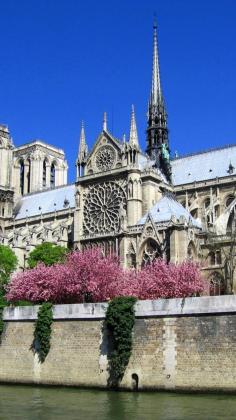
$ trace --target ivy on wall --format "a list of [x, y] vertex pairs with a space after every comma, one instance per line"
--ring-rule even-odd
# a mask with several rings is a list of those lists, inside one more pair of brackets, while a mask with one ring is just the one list
[[112, 343], [112, 350], [108, 353], [109, 367], [109, 374], [108, 385], [112, 387], [117, 387], [122, 379], [129, 361], [132, 349], [132, 332], [135, 321], [135, 315], [134, 306], [137, 298], [132, 297], [116, 297], [109, 302], [108, 308], [106, 314], [106, 323]]
[[3, 316], [4, 306], [0, 306], [0, 338], [1, 340], [1, 336], [3, 332], [4, 326]]
[[34, 338], [33, 348], [37, 352], [40, 362], [43, 363], [50, 350], [51, 327], [53, 320], [53, 304], [48, 302], [44, 302], [40, 307], [38, 313], [37, 319], [35, 323]]

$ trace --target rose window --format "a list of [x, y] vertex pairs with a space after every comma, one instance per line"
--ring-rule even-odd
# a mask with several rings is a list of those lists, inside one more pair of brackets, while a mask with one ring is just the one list
[[116, 154], [114, 149], [110, 146], [102, 146], [98, 151], [96, 155], [95, 160], [97, 168], [101, 171], [105, 171], [110, 169], [114, 166], [115, 160], [115, 156]]
[[120, 214], [126, 204], [126, 199], [124, 191], [120, 186], [113, 182], [109, 182], [97, 185], [90, 188], [85, 199], [84, 208], [84, 234], [105, 234], [111, 232], [115, 232], [119, 231], [120, 225]]

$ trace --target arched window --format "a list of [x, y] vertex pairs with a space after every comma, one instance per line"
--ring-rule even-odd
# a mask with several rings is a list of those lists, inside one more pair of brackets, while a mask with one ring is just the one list
[[53, 162], [50, 169], [50, 186], [51, 188], [55, 187], [55, 165]]
[[215, 251], [211, 251], [208, 255], [208, 263], [210, 266], [221, 265], [222, 261], [221, 255], [221, 251], [219, 250]]
[[227, 196], [225, 203], [226, 208], [230, 206], [230, 205], [233, 201], [235, 198], [236, 197], [232, 195], [228, 195], [230, 196]]
[[227, 227], [227, 233], [229, 234], [233, 234], [235, 232], [236, 226], [236, 222], [235, 207], [234, 207], [231, 212], [228, 220]]
[[197, 255], [196, 248], [193, 242], [190, 242], [187, 249], [187, 255], [189, 260], [196, 260]]
[[204, 202], [204, 209], [206, 210], [210, 205], [210, 198], [207, 198]]
[[212, 213], [209, 212], [210, 203], [210, 199], [209, 197], [204, 201], [203, 206], [204, 209], [206, 216], [207, 214], [206, 218], [207, 224], [209, 224], [213, 222], [212, 217]]
[[217, 296], [225, 294], [226, 290], [225, 289], [225, 283], [223, 278], [220, 273], [215, 272], [215, 273], [212, 274], [210, 278], [210, 295], [213, 296]]
[[46, 158], [43, 162], [43, 168], [42, 181], [43, 187], [46, 187]]
[[30, 185], [31, 169], [31, 162], [32, 161], [28, 160], [28, 165], [27, 180], [27, 193], [30, 193]]
[[145, 243], [143, 248], [142, 255], [142, 266], [145, 266], [146, 264], [150, 264], [153, 260], [157, 258], [162, 257], [159, 246], [158, 245], [156, 241], [152, 239], [148, 239]]
[[198, 209], [197, 208], [193, 210], [189, 213], [191, 214], [193, 218], [197, 219], [198, 217]]
[[24, 163], [22, 159], [20, 162], [20, 192], [22, 196], [24, 193], [24, 169], [25, 171], [24, 167]]
[[217, 205], [214, 207], [215, 217], [216, 218], [218, 218], [220, 215], [220, 207], [221, 206]]

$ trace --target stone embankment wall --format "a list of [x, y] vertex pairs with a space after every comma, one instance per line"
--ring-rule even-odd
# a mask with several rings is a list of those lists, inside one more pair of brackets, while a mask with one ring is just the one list
[[[151, 301], [139, 301], [136, 305], [136, 321], [133, 333], [133, 351], [121, 386], [130, 389], [138, 382], [138, 389], [159, 389], [193, 391], [236, 391], [236, 296], [224, 296]], [[93, 387], [106, 387], [108, 378], [107, 365], [107, 352], [108, 344], [106, 330], [104, 323], [106, 304], [85, 304], [83, 305], [59, 305], [54, 307], [54, 317], [51, 348], [45, 362], [41, 364], [31, 348], [33, 338], [34, 324], [37, 314], [37, 307], [6, 308], [4, 313], [5, 327], [0, 346], [0, 382], [29, 383], [61, 385], [71, 385]]]

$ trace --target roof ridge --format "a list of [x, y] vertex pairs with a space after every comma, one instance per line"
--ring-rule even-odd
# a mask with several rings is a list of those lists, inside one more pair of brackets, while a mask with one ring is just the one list
[[228, 144], [226, 145], [213, 148], [206, 149], [198, 152], [194, 152], [183, 155], [182, 156], [174, 157], [171, 158], [171, 161], [174, 161], [182, 159], [193, 156], [207, 153], [220, 150], [229, 148], [234, 147], [236, 147], [236, 143], [232, 144]]

